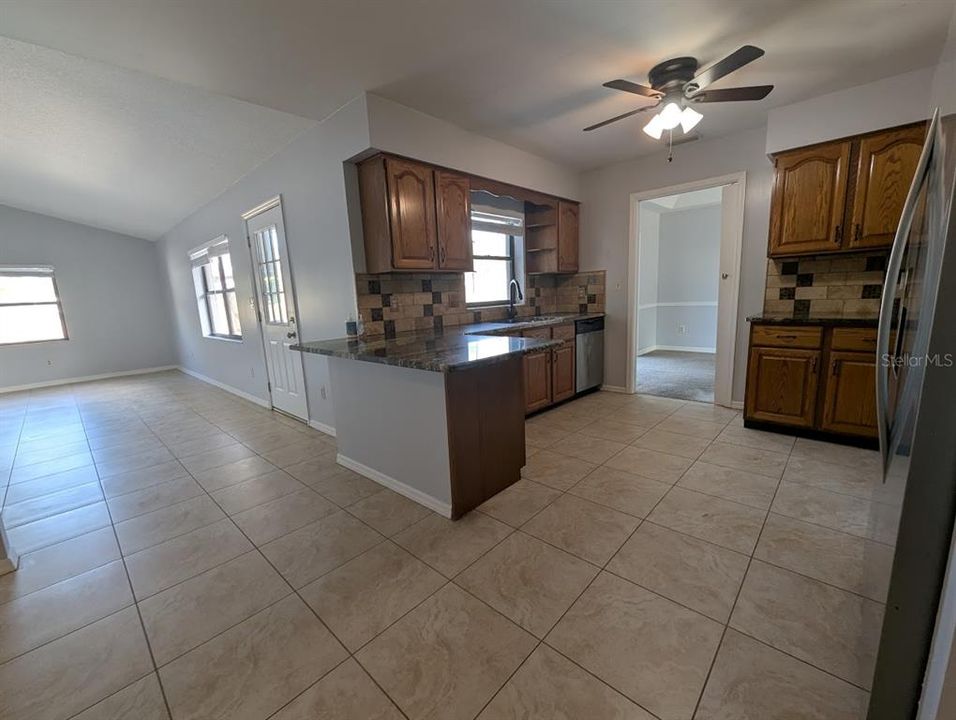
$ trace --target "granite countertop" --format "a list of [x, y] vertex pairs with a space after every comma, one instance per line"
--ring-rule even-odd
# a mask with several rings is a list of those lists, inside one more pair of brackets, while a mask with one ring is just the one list
[[760, 315], [746, 317], [748, 322], [756, 324], [774, 325], [805, 326], [839, 326], [862, 327], [877, 327], [879, 322], [878, 318], [857, 318], [853, 317], [829, 318], [805, 318], [779, 317]]
[[487, 322], [441, 329], [400, 333], [393, 338], [343, 338], [306, 342], [291, 346], [293, 350], [309, 353], [438, 372], [449, 372], [501, 362], [512, 356], [561, 345], [563, 341], [515, 337], [504, 335], [513, 332], [599, 317], [604, 314], [557, 314], [547, 316], [549, 320], [510, 323], [500, 322]]

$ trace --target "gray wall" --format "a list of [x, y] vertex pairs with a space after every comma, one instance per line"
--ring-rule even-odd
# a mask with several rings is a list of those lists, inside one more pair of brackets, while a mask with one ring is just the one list
[[[660, 215], [660, 238], [656, 334], [656, 344], [663, 347], [716, 348], [718, 282], [721, 221], [721, 207], [716, 205], [666, 212]], [[682, 324], [687, 331], [682, 335], [677, 328]], [[686, 303], [703, 303], [699, 305], [690, 305]]]
[[673, 162], [668, 162], [666, 151], [586, 173], [582, 179], [582, 226], [581, 269], [607, 268], [606, 376], [607, 385], [622, 387], [626, 385], [627, 347], [627, 301], [626, 282], [631, 194], [707, 179], [740, 171], [747, 172], [736, 347], [732, 399], [742, 402], [745, 382], [748, 329], [745, 317], [762, 309], [766, 271], [766, 251], [772, 166], [765, 153], [766, 128], [760, 127], [724, 137], [701, 141], [675, 149]]
[[[306, 132], [216, 199], [179, 224], [159, 241], [166, 274], [181, 366], [267, 402], [269, 397], [262, 339], [253, 308], [254, 292], [250, 253], [247, 247], [242, 213], [277, 195], [281, 195], [288, 248], [299, 307], [299, 331], [304, 340], [343, 336], [345, 319], [356, 307], [343, 160], [367, 148], [367, 119], [364, 98], [359, 98], [319, 125]], [[236, 281], [243, 340], [236, 343], [202, 336], [187, 251], [221, 234], [229, 236]], [[323, 399], [321, 389], [329, 387], [327, 362], [319, 356], [307, 355], [304, 359], [311, 419], [334, 426], [331, 392]]]
[[163, 275], [158, 261], [157, 248], [152, 242], [0, 205], [0, 265], [48, 264], [53, 266], [69, 334], [69, 340], [7, 346], [0, 346], [0, 389], [102, 374], [171, 365], [177, 362], [167, 310]]

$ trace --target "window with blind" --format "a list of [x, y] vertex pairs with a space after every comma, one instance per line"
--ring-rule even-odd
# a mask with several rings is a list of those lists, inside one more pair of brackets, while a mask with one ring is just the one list
[[465, 297], [466, 305], [475, 307], [507, 304], [509, 300], [509, 285], [513, 278], [523, 287], [524, 283], [523, 252], [523, 213], [492, 207], [477, 206], [473, 204], [471, 216], [474, 272], [464, 273]]
[[215, 240], [190, 252], [189, 256], [191, 263], [198, 308], [203, 335], [208, 337], [232, 340], [240, 340], [242, 336], [238, 310], [235, 282], [229, 248], [228, 238], [221, 236]]
[[60, 340], [68, 339], [62, 307], [55, 280], [53, 266], [0, 266], [0, 345]]

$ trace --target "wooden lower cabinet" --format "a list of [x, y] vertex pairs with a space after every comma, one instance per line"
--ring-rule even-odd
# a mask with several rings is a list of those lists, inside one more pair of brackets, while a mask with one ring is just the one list
[[552, 350], [552, 402], [559, 402], [574, 396], [576, 387], [575, 364], [575, 343], [567, 340], [564, 345]]
[[745, 408], [747, 418], [759, 421], [781, 423], [796, 427], [809, 428], [814, 426], [820, 356], [820, 351], [789, 348], [767, 347], [753, 347], [750, 354]]
[[[752, 329], [745, 402], [745, 421], [865, 438], [875, 438], [877, 434], [875, 398], [876, 357], [874, 348], [876, 329], [871, 327], [829, 328], [818, 326], [795, 327], [754, 325]], [[803, 347], [790, 347], [798, 341]]]
[[821, 423], [821, 429], [832, 432], [873, 437], [877, 431], [875, 392], [875, 376], [876, 368], [875, 355], [871, 353], [831, 351], [829, 355], [829, 367]]
[[530, 413], [552, 404], [552, 350], [541, 351], [524, 355], [523, 362], [525, 404], [526, 412]]

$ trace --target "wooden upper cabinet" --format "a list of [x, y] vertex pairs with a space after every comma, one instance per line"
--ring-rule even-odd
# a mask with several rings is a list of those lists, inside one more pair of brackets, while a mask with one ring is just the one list
[[395, 158], [386, 158], [385, 165], [389, 202], [389, 215], [393, 266], [398, 269], [432, 269], [436, 262], [435, 188], [432, 169], [427, 166]]
[[579, 267], [579, 204], [559, 200], [557, 215], [558, 226], [557, 230], [557, 266], [558, 272], [577, 272]]
[[891, 246], [901, 215], [903, 206], [915, 173], [925, 137], [925, 125], [913, 126], [866, 136], [860, 140], [859, 155], [852, 211], [852, 232], [848, 236], [847, 248], [858, 249], [885, 247]]
[[770, 347], [752, 347], [750, 353], [745, 401], [745, 416], [747, 420], [764, 421], [808, 428], [814, 426], [821, 352], [816, 350]]
[[769, 255], [776, 256], [815, 254], [839, 250], [844, 232], [843, 224], [851, 141], [842, 141], [781, 153], [775, 157], [775, 176], [771, 208]]
[[875, 387], [876, 357], [874, 353], [831, 351], [829, 355], [829, 367], [820, 429], [833, 432], [871, 437], [877, 437], [876, 393]]
[[470, 182], [467, 177], [436, 169], [435, 174], [438, 250], [438, 267], [443, 270], [467, 272], [473, 270], [470, 207]]

